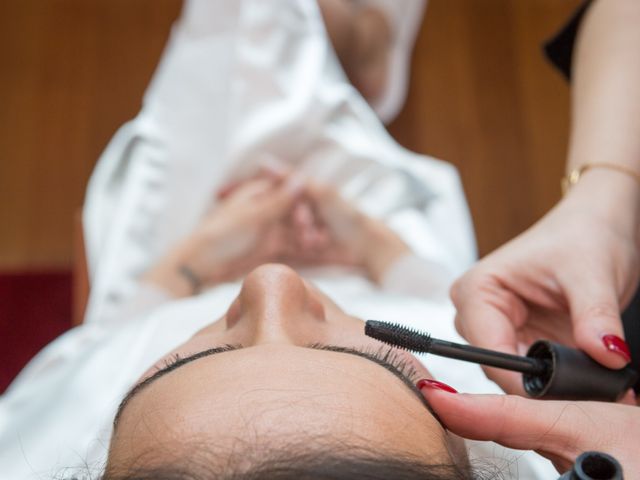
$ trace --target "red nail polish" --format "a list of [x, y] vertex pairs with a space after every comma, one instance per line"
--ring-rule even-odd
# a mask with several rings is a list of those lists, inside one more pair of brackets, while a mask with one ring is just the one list
[[608, 350], [617, 354], [624, 358], [627, 362], [631, 362], [631, 355], [629, 347], [625, 341], [621, 338], [615, 335], [611, 334], [607, 334], [602, 337], [603, 343]]
[[416, 385], [418, 389], [428, 388], [442, 390], [451, 393], [459, 393], [454, 388], [444, 383], [431, 379], [420, 379]]

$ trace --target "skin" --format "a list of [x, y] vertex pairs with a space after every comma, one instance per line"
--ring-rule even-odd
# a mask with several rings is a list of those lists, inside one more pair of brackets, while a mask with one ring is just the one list
[[[486, 257], [454, 284], [452, 297], [458, 312], [456, 324], [459, 331], [471, 344], [512, 353], [525, 351], [532, 342], [541, 336], [580, 348], [600, 363], [610, 368], [620, 368], [628, 363], [628, 358], [605, 345], [602, 337], [609, 335], [625, 338], [619, 312], [626, 307], [638, 285], [640, 267], [638, 234], [640, 225], [640, 183], [630, 175], [606, 168], [593, 168], [586, 171], [579, 181], [555, 207], [528, 230]], [[590, 163], [612, 163], [640, 173], [640, 28], [640, 3], [635, 0], [594, 1], [580, 29], [574, 59], [572, 83], [572, 126], [566, 172]], [[509, 393], [523, 394], [517, 375], [485, 368], [488, 376]]]
[[[193, 232], [164, 257], [142, 279], [178, 298], [195, 294], [189, 280], [179, 271], [186, 265], [206, 288], [245, 275], [240, 293], [226, 314], [161, 359], [140, 379], [141, 383], [177, 354], [181, 358], [226, 344], [243, 345], [241, 349], [207, 356], [173, 370], [138, 391], [124, 406], [114, 431], [109, 458], [109, 469], [129, 468], [141, 461], [148, 467], [188, 453], [193, 441], [221, 452], [217, 458], [226, 459], [238, 441], [266, 441], [271, 447], [305, 436], [331, 442], [406, 454], [434, 463], [467, 462], [462, 440], [445, 432], [418, 395], [393, 373], [365, 358], [346, 353], [308, 348], [313, 344], [362, 348], [373, 352], [387, 348], [364, 335], [363, 322], [344, 313], [331, 300], [301, 278], [292, 268], [274, 262], [308, 265], [328, 263], [359, 267], [374, 283], [381, 280], [387, 268], [410, 251], [404, 242], [380, 221], [367, 217], [331, 188], [303, 181], [292, 172], [273, 166], [246, 180], [227, 185], [219, 192], [218, 199]], [[413, 370], [410, 383], [431, 375], [411, 354], [396, 352]]]
[[180, 271], [182, 266], [187, 266], [205, 287], [240, 278], [248, 272], [264, 263], [277, 262], [299, 266], [330, 264], [357, 267], [373, 282], [379, 283], [392, 264], [412, 251], [399, 237], [381, 221], [366, 216], [329, 186], [317, 185], [302, 179], [290, 171], [276, 171], [272, 168], [258, 172], [254, 177], [223, 187], [224, 195], [213, 205], [192, 233], [180, 242], [143, 276], [142, 280], [160, 287], [177, 298], [194, 294], [193, 287]]
[[[624, 337], [619, 313], [628, 303], [637, 287], [640, 270], [638, 233], [640, 216], [640, 184], [631, 175], [604, 168], [593, 168], [585, 172], [580, 180], [548, 214], [524, 233], [486, 257], [454, 284], [452, 298], [458, 310], [456, 325], [460, 333], [472, 344], [507, 352], [523, 352], [537, 338], [544, 337], [580, 348], [608, 368], [622, 368], [629, 360], [603, 344], [602, 337], [608, 334]], [[581, 27], [575, 52], [572, 78], [573, 120], [566, 172], [590, 163], [609, 162], [640, 173], [640, 3], [635, 0], [601, 0], [593, 3]], [[624, 400], [627, 405], [592, 402], [535, 401], [513, 395], [499, 396], [455, 395], [433, 390], [423, 390], [433, 407], [449, 429], [467, 438], [495, 441], [509, 447], [535, 450], [553, 461], [560, 472], [567, 471], [578, 454], [588, 450], [601, 450], [616, 457], [628, 475], [635, 476], [640, 469], [637, 452], [640, 412], [631, 393]], [[486, 368], [487, 375], [509, 393], [523, 394], [518, 375]]]
[[[124, 408], [112, 440], [109, 459], [110, 469], [131, 466], [143, 457], [146, 467], [183, 453], [179, 447], [194, 439], [217, 448], [231, 449], [237, 440], [266, 439], [273, 445], [302, 436], [326, 436], [332, 440], [375, 449], [399, 451], [433, 462], [450, 462], [450, 455], [463, 455], [460, 439], [447, 433], [414, 394], [396, 376], [368, 360], [344, 353], [314, 350], [305, 346], [314, 343], [379, 349], [381, 344], [364, 336], [362, 321], [346, 315], [335, 304], [285, 265], [263, 265], [247, 275], [239, 295], [222, 318], [203, 329], [155, 365], [159, 366], [176, 352], [183, 356], [225, 344], [241, 344], [244, 348], [211, 356], [192, 362], [161, 377], [135, 395]], [[415, 379], [431, 376], [411, 355], [401, 353], [416, 370]], [[153, 374], [153, 367], [142, 378]]]
[[552, 461], [558, 472], [563, 473], [571, 468], [577, 456], [586, 451], [599, 451], [611, 455], [621, 464], [626, 478], [635, 478], [640, 470], [640, 460], [637, 447], [640, 428], [640, 410], [635, 406], [595, 402], [545, 401], [528, 399], [515, 395], [489, 395], [455, 394], [433, 389], [423, 389], [424, 394], [449, 430], [469, 439], [492, 441], [513, 449], [533, 450]]
[[380, 99], [387, 85], [387, 75], [388, 65], [393, 36], [389, 22], [385, 15], [378, 7], [357, 2], [341, 0], [320, 0], [318, 3], [326, 26], [328, 35], [344, 70], [349, 80], [368, 102], [374, 103]]

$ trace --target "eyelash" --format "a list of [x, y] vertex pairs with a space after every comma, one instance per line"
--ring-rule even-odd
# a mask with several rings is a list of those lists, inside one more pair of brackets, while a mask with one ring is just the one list
[[419, 376], [417, 370], [410, 362], [406, 360], [395, 350], [389, 347], [382, 347], [376, 351], [368, 351], [365, 349], [358, 349], [363, 353], [367, 353], [378, 359], [383, 361], [394, 367], [397, 370], [405, 377], [413, 383], [415, 383]]
[[[363, 355], [378, 360], [386, 368], [391, 367], [413, 384], [420, 376], [414, 366], [400, 355], [396, 348], [382, 346], [376, 349], [361, 347], [349, 347], [345, 349], [355, 352], [358, 352]], [[332, 346], [319, 344], [310, 345], [310, 347], [314, 347], [324, 348], [328, 350], [332, 350]], [[334, 349], [338, 351], [339, 349]]]
[[156, 370], [160, 370], [174, 366], [175, 364], [179, 362], [183, 358], [177, 353], [171, 355], [166, 359], [162, 362], [162, 366], [158, 366]]
[[[179, 353], [174, 353], [167, 358], [163, 360], [162, 365], [156, 367], [156, 372], [159, 371], [169, 369], [175, 366], [184, 360], [192, 356], [182, 357]], [[211, 349], [220, 352], [230, 351], [242, 348], [242, 345], [234, 345], [228, 344], [223, 346]], [[209, 350], [205, 350], [194, 355], [200, 355], [204, 353]]]
[[[413, 365], [409, 362], [401, 357], [393, 348], [387, 347], [382, 347], [376, 350], [368, 348], [356, 347], [347, 347], [346, 350], [357, 352], [376, 359], [384, 365], [389, 365], [398, 371], [407, 379], [414, 383], [418, 376], [418, 373]], [[163, 365], [157, 368], [158, 371], [170, 368], [174, 366], [184, 359], [176, 352], [163, 361]], [[226, 345], [215, 350], [226, 351], [236, 350], [244, 347], [240, 345]], [[332, 346], [317, 344], [310, 344], [309, 348], [325, 349], [328, 351], [332, 351]], [[334, 351], [340, 351], [337, 347]]]

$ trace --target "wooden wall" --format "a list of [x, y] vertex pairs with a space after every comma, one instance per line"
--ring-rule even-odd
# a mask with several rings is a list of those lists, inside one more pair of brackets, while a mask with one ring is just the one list
[[[172, 22], [179, 12], [180, 0], [4, 0], [0, 7], [0, 269], [70, 266], [72, 259], [73, 214], [81, 205], [85, 185], [95, 161], [117, 127], [137, 112], [142, 94], [156, 64]], [[539, 46], [564, 20], [580, 0], [431, 0], [413, 61], [412, 84], [406, 109], [389, 129], [400, 142], [411, 149], [451, 161], [460, 169], [475, 220], [481, 254], [486, 253], [527, 227], [558, 199], [568, 128], [568, 88], [542, 58]]]
[[563, 79], [546, 61], [541, 52], [541, 44], [559, 28], [581, 2], [553, 0], [432, 0], [429, 5], [414, 57], [409, 100], [402, 114], [391, 127], [391, 131], [402, 144], [416, 151], [430, 154], [454, 163], [460, 170], [475, 224], [480, 253], [485, 255], [529, 226], [558, 200], [569, 126], [569, 90]]
[[73, 216], [82, 203], [86, 182], [99, 155], [119, 125], [137, 114], [143, 93], [161, 53], [172, 22], [179, 12], [180, 0], [3, 0], [0, 7], [0, 268], [32, 268], [69, 266], [72, 260]]

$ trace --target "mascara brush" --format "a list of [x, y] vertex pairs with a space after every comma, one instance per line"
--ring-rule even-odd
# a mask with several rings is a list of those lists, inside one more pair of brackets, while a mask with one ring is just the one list
[[365, 325], [365, 334], [382, 342], [417, 353], [429, 353], [445, 357], [528, 374], [537, 375], [544, 374], [549, 368], [548, 363], [541, 359], [524, 357], [442, 340], [432, 337], [428, 334], [418, 332], [403, 326], [372, 320], [368, 320]]
[[555, 343], [544, 340], [533, 343], [526, 356], [514, 355], [438, 339], [431, 336], [400, 325], [373, 320], [367, 320], [365, 326], [365, 334], [390, 345], [417, 353], [429, 353], [445, 357], [523, 373], [523, 387], [531, 397], [542, 398], [615, 401], [624, 395], [638, 380], [638, 373], [629, 366], [619, 370], [614, 370], [604, 367], [593, 360], [583, 352]]

